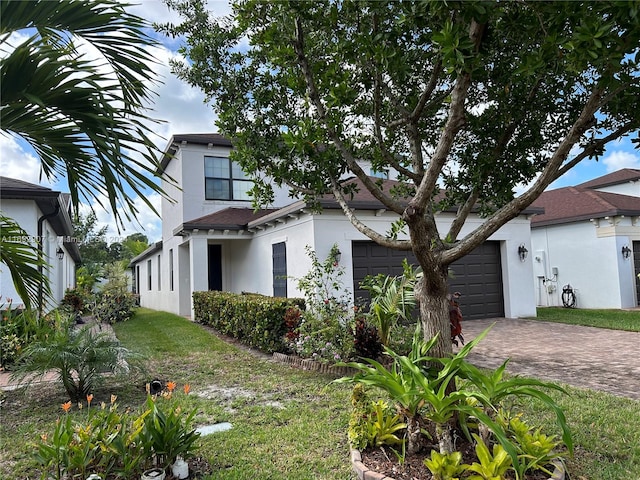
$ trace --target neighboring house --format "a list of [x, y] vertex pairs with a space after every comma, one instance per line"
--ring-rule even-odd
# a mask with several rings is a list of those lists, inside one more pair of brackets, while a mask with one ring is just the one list
[[[322, 198], [323, 213], [314, 213], [304, 201], [292, 199], [287, 190], [277, 190], [274, 203], [267, 209], [253, 211], [246, 191], [252, 186], [240, 169], [229, 161], [231, 142], [217, 134], [177, 135], [171, 139], [161, 163], [162, 170], [183, 188], [178, 189], [163, 181], [163, 188], [175, 201], [162, 200], [162, 240], [132, 260], [135, 291], [140, 294], [141, 305], [187, 316], [192, 315], [192, 292], [206, 290], [243, 291], [279, 296], [300, 296], [296, 279], [306, 275], [312, 264], [304, 248], [309, 245], [323, 261], [332, 247], [336, 243], [341, 253], [340, 264], [345, 267], [344, 284], [354, 299], [364, 294], [357, 287], [366, 274], [400, 274], [402, 258], [410, 254], [378, 246], [354, 228], [331, 197]], [[532, 210], [506, 224], [478, 249], [451, 266], [452, 275], [451, 288], [463, 293], [461, 304], [465, 318], [536, 316], [531, 261], [521, 261], [518, 251], [520, 246], [530, 248], [530, 221], [528, 215]], [[388, 231], [398, 215], [388, 211], [364, 188], [349, 203], [364, 222], [379, 231]], [[437, 216], [439, 227], [443, 230], [448, 227], [454, 216], [452, 212], [442, 212]], [[465, 234], [482, 220], [472, 216], [460, 235]]]
[[[77, 244], [72, 240], [73, 229], [70, 217], [71, 206], [70, 195], [16, 179], [0, 177], [0, 209], [4, 215], [14, 220], [27, 234], [26, 241], [41, 248], [48, 265], [42, 271], [49, 278], [53, 304], [42, 304], [45, 311], [54, 306], [62, 299], [67, 288], [75, 288], [75, 266], [80, 260], [80, 254]], [[15, 291], [10, 273], [4, 265], [0, 263], [0, 305], [11, 298], [15, 308], [24, 302]]]
[[[582, 308], [628, 308], [637, 306], [640, 302], [639, 280], [640, 268], [640, 170], [623, 169], [573, 187], [566, 187], [544, 192], [533, 205], [544, 209], [544, 214], [536, 215], [532, 220], [532, 247], [533, 267], [537, 304], [541, 306], [563, 306], [563, 288], [570, 284], [576, 300], [576, 306]], [[565, 304], [569, 295], [565, 292]]]

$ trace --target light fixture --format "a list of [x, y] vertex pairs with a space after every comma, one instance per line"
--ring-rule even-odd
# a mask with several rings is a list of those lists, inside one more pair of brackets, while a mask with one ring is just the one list
[[56, 255], [59, 260], [62, 260], [64, 256], [64, 252], [62, 248], [61, 247], [57, 247], [59, 248], [56, 251]]
[[331, 249], [330, 255], [333, 261], [333, 263], [337, 266], [340, 262], [341, 256], [341, 252], [337, 246], [333, 246], [335, 247]]
[[524, 262], [528, 254], [528, 251], [524, 244], [521, 244], [518, 248], [518, 254], [520, 258], [521, 261]]
[[631, 250], [628, 245], [624, 245], [621, 250], [621, 253], [624, 259], [628, 259], [630, 257], [631, 251]]

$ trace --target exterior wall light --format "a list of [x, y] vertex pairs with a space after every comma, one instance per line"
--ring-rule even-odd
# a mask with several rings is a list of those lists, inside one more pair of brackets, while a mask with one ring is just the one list
[[518, 254], [521, 261], [523, 262], [526, 260], [528, 253], [528, 251], [524, 244], [521, 244], [518, 248]]
[[621, 250], [621, 253], [624, 259], [628, 259], [629, 258], [631, 254], [631, 250], [628, 245], [624, 245]]
[[60, 247], [58, 247], [56, 251], [56, 255], [59, 260], [63, 260], [64, 256], [64, 252], [62, 248]]

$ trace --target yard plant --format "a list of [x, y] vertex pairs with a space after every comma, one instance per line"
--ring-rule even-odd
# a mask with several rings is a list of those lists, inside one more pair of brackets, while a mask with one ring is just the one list
[[[199, 437], [195, 456], [209, 461], [209, 473], [203, 474], [203, 480], [232, 480], [262, 478], [277, 480], [344, 480], [352, 477], [348, 456], [349, 403], [352, 390], [351, 385], [331, 383], [332, 377], [290, 368], [222, 341], [206, 327], [171, 314], [139, 309], [130, 321], [115, 324], [114, 329], [123, 346], [147, 357], [147, 375], [139, 374], [124, 382], [116, 378], [106, 378], [104, 385], [95, 390], [92, 406], [99, 409], [102, 402], [110, 405], [111, 394], [117, 395], [118, 411], [138, 409], [146, 400], [145, 384], [153, 378], [170, 379], [181, 385], [190, 383], [191, 393], [184, 397], [184, 412], [197, 408], [193, 426], [229, 421], [234, 427], [227, 432]], [[574, 435], [575, 457], [565, 459], [573, 479], [600, 480], [626, 480], [640, 477], [640, 448], [636, 440], [640, 425], [640, 402], [565, 386], [569, 396], [551, 389], [549, 394], [563, 410]], [[28, 390], [19, 389], [0, 393], [2, 404], [0, 428], [0, 477], [10, 479], [40, 478], [43, 471], [34, 457], [34, 445], [44, 433], [51, 435], [57, 419], [66, 416], [59, 407], [69, 399], [58, 383], [33, 384]], [[562, 435], [556, 424], [556, 415], [534, 397], [520, 397], [515, 403], [516, 411], [527, 424], [540, 426], [547, 435]], [[69, 413], [72, 420], [86, 418], [86, 398], [85, 407], [79, 411], [75, 403]]]

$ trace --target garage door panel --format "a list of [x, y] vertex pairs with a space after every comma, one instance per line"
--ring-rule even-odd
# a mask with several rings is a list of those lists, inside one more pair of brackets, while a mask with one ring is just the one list
[[[463, 258], [451, 265], [449, 269], [451, 276], [449, 281], [450, 291], [460, 291], [463, 295], [460, 300], [462, 310], [465, 319], [474, 319], [498, 317], [504, 316], [504, 304], [503, 300], [499, 242], [486, 242]], [[352, 244], [354, 287], [356, 298], [369, 299], [368, 291], [359, 289], [360, 281], [367, 275], [375, 275], [379, 273], [395, 276], [403, 274], [402, 261], [405, 257], [411, 265], [417, 265], [417, 261], [411, 252], [392, 250], [367, 241], [354, 241]]]

